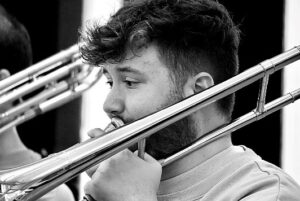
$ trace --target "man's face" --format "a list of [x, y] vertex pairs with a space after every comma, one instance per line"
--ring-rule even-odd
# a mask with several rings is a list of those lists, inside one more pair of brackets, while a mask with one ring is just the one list
[[[116, 116], [120, 118], [126, 123], [130, 123], [173, 104], [181, 100], [183, 96], [170, 79], [169, 71], [163, 62], [159, 58], [157, 50], [154, 46], [150, 46], [143, 50], [138, 56], [128, 55], [126, 59], [122, 62], [117, 64], [110, 64], [104, 67], [104, 74], [106, 77], [111, 88], [104, 104], [104, 110], [110, 118]], [[184, 146], [192, 141], [195, 137], [192, 120], [188, 117], [175, 123], [153, 135], [147, 138], [146, 151], [148, 153], [157, 159], [162, 159], [177, 151]], [[132, 147], [134, 150], [136, 147]]]

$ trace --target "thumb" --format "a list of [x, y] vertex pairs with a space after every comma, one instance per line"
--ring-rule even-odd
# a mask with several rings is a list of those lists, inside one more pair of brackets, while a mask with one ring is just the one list
[[[159, 162], [157, 160], [147, 153], [145, 151], [144, 156], [144, 161], [151, 163], [154, 163]], [[138, 156], [138, 151], [137, 149], [134, 153], [134, 155]]]
[[98, 128], [95, 128], [93, 129], [88, 132], [88, 136], [92, 138], [103, 136], [105, 133], [102, 129]]
[[158, 161], [150, 155], [146, 153], [144, 155], [144, 160], [150, 163], [158, 163]]

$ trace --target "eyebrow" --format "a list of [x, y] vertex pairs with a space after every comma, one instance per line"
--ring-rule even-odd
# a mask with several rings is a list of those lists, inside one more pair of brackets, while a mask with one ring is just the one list
[[[116, 70], [121, 73], [131, 73], [139, 75], [143, 75], [142, 74], [140, 71], [129, 66], [116, 66]], [[103, 72], [105, 74], [109, 73], [108, 72], [104, 67]]]

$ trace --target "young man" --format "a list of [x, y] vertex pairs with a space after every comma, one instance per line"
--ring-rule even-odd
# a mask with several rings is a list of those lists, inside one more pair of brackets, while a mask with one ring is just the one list
[[[104, 105], [104, 109], [110, 118], [118, 117], [127, 124], [202, 91], [235, 75], [238, 71], [238, 60], [239, 30], [234, 24], [226, 9], [217, 2], [210, 0], [145, 0], [130, 4], [122, 8], [103, 26], [94, 25], [83, 37], [85, 44], [81, 48], [84, 60], [95, 65], [103, 65], [105, 75], [111, 88]], [[230, 134], [207, 145], [162, 169], [157, 160], [165, 158], [173, 154], [210, 131], [231, 121], [231, 116], [234, 104], [234, 95], [230, 95], [161, 130], [147, 139], [145, 160], [139, 159], [133, 152], [137, 147], [132, 147], [101, 163], [85, 187], [85, 192], [97, 200], [113, 201], [158, 200], [204, 201], [229, 200], [300, 200], [300, 188], [296, 182], [277, 167], [264, 161], [250, 149], [243, 146], [232, 146]], [[100, 135], [99, 131], [92, 135]]]
[[[12, 16], [0, 5], [0, 66], [1, 64], [0, 73], [0, 81], [10, 76], [10, 73], [13, 74], [31, 65], [32, 59], [32, 50], [29, 35], [26, 29], [16, 18]], [[42, 158], [39, 154], [29, 149], [24, 145], [19, 136], [16, 127], [13, 127], [1, 133], [0, 134], [0, 170], [12, 168], [31, 163]], [[72, 192], [64, 183], [38, 200], [46, 201], [50, 200], [57, 201], [73, 201], [74, 199]], [[13, 103], [8, 103], [0, 106], [0, 113], [4, 112], [9, 108], [13, 107]], [[0, 194], [0, 201], [1, 199], [2, 194]]]

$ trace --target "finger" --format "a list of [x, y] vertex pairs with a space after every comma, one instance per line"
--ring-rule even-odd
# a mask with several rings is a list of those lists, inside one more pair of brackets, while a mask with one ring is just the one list
[[84, 193], [86, 194], [90, 194], [92, 190], [92, 183], [93, 182], [89, 181], [84, 185]]
[[[92, 180], [88, 181], [84, 186], [84, 199], [81, 201], [96, 201], [96, 197], [98, 196], [95, 196], [100, 194], [96, 192], [98, 192], [98, 188], [96, 187], [95, 186]], [[97, 201], [99, 199], [98, 197]]]
[[105, 135], [105, 133], [102, 129], [98, 128], [95, 128], [93, 129], [88, 132], [88, 136], [92, 138], [99, 137]]
[[86, 169], [86, 174], [91, 178], [97, 169], [98, 167], [98, 165], [96, 165], [92, 167], [87, 170]]
[[10, 76], [10, 74], [8, 70], [6, 69], [1, 69], [0, 72], [0, 80], [2, 80]]
[[[150, 155], [145, 152], [144, 156], [144, 160], [151, 163], [156, 162], [158, 161]], [[133, 155], [138, 156], [138, 150], [133, 153], [135, 154]]]
[[97, 201], [89, 194], [85, 194], [82, 200], [83, 201]]
[[124, 149], [126, 150], [121, 151], [107, 159], [101, 162], [101, 163], [94, 166], [87, 170], [86, 169], [86, 173], [87, 173], [89, 177], [92, 177], [97, 170], [100, 166], [102, 163], [102, 169], [104, 165], [105, 167], [105, 163], [109, 162], [108, 161], [120, 158], [122, 158], [126, 157], [126, 158], [130, 157], [130, 153], [132, 156], [132, 152], [130, 150]]
[[146, 161], [151, 163], [155, 162], [159, 162], [157, 160], [150, 155], [145, 152], [144, 159]]

